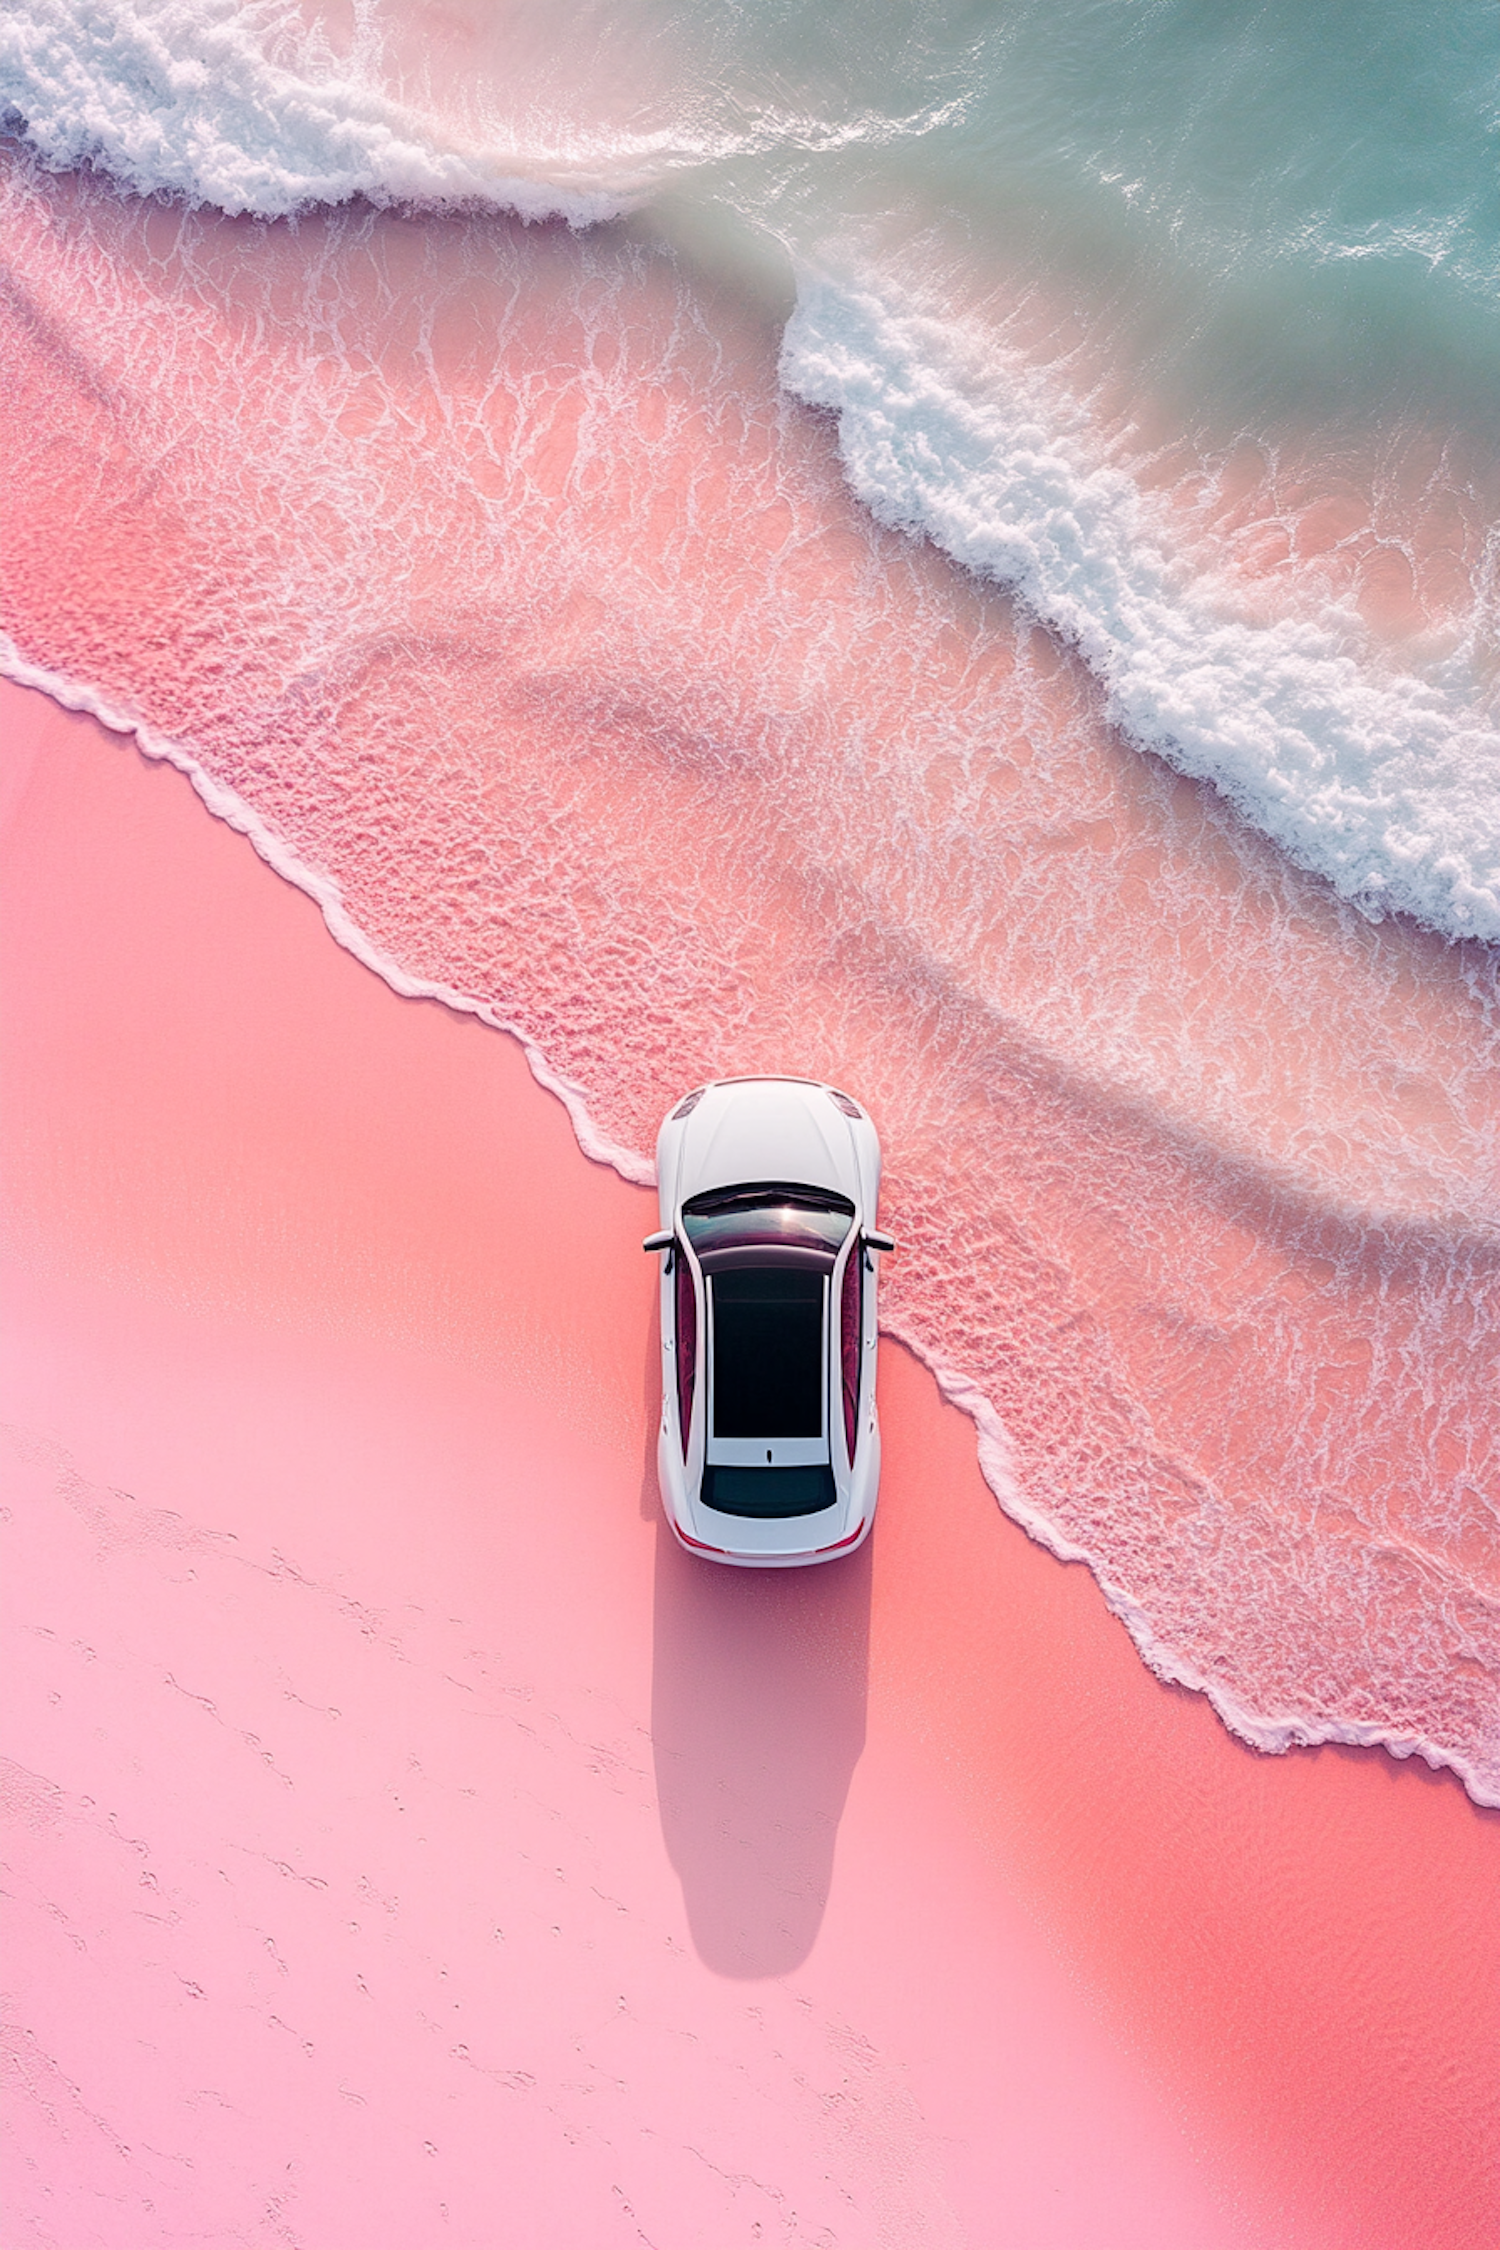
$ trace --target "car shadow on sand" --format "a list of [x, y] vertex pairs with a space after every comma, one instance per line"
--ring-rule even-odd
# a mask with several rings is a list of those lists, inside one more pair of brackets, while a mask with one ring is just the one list
[[666, 1847], [681, 1882], [692, 1939], [703, 1963], [724, 1976], [751, 1978], [778, 1974], [802, 1962], [815, 1940], [828, 1899], [839, 1822], [865, 1737], [871, 1576], [869, 1547], [845, 1560], [789, 1571], [739, 1570], [701, 1561], [682, 1552], [663, 1522], [657, 1532], [652, 1729], [659, 1808]]
[[662, 1517], [656, 1470], [656, 1433], [661, 1410], [659, 1333], [654, 1307], [643, 1370], [644, 1443], [640, 1513], [656, 1524], [652, 1728], [658, 1806], [666, 1848], [682, 1886], [691, 1938], [704, 1965], [727, 1977], [758, 1978], [792, 1970], [808, 1955], [828, 1902], [839, 1821], [865, 1740], [871, 1594], [871, 1546], [846, 1559], [788, 1571], [739, 1570], [691, 1557], [677, 1544]]

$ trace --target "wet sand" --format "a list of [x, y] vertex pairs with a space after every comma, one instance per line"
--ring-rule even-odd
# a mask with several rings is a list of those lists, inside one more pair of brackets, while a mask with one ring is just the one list
[[887, 1475], [874, 1547], [849, 1563], [765, 1582], [681, 1557], [656, 1522], [650, 1196], [587, 1161], [513, 1042], [431, 1004], [402, 1001], [331, 943], [314, 910], [203, 810], [181, 778], [35, 695], [0, 691], [6, 977], [8, 1792], [13, 1930], [11, 2207], [34, 2243], [470, 2243], [973, 2245], [975, 2250], [1468, 2250], [1500, 2238], [1500, 1821], [1425, 1767], [1337, 1749], [1267, 1760], [1229, 1738], [1202, 1700], [1151, 1678], [1085, 1572], [1056, 1564], [1001, 1515], [976, 1470], [971, 1427], [897, 1347], [881, 1363]]

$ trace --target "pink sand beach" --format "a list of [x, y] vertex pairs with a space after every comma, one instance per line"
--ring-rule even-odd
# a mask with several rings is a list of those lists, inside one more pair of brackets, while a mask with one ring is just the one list
[[315, 909], [131, 742], [9, 685], [0, 690], [4, 873], [5, 1399], [8, 2243], [71, 2250], [286, 2244], [321, 2250], [417, 2250], [433, 2244], [801, 2250], [1489, 2250], [1500, 2237], [1500, 1822], [1419, 1760], [1335, 1747], [1265, 1757], [1230, 1737], [1203, 1698], [1153, 1678], [1085, 1570], [1056, 1562], [1002, 1514], [977, 1470], [973, 1427], [889, 1341], [880, 1378], [887, 1467], [876, 1540], [853, 1561], [765, 1581], [689, 1561], [665, 1535], [655, 1499], [654, 1198], [581, 1155], [564, 1111], [504, 1034], [391, 990], [332, 942]]

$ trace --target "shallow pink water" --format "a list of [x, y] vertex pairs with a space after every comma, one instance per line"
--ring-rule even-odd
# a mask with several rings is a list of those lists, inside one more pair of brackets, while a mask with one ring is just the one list
[[579, 1090], [604, 1138], [640, 1155], [671, 1095], [706, 1074], [795, 1066], [859, 1087], [883, 1124], [893, 1224], [912, 1248], [888, 1295], [898, 1332], [995, 1410], [986, 1465], [1007, 1506], [1060, 1549], [1086, 1554], [1147, 1654], [1268, 1744], [1332, 1733], [1420, 1746], [1495, 1792], [1494, 956], [1342, 909], [1201, 790], [1120, 745], [1099, 722], [1091, 679], [1003, 601], [861, 516], [841, 483], [827, 427], [775, 390], [772, 329], [628, 238], [475, 220], [346, 215], [279, 230], [127, 202], [89, 179], [42, 180], [12, 159], [5, 195], [18, 275], [4, 415], [15, 511], [0, 597], [23, 652], [191, 751], [309, 868], [333, 880], [368, 946], [407, 973], [486, 1002]]
[[648, 1473], [656, 1401], [640, 1193], [586, 1162], [511, 1043], [429, 1005], [397, 1001], [171, 775], [42, 700], [3, 692], [8, 1385], [12, 1623], [6, 1797], [12, 1835], [12, 2208], [35, 2241], [123, 2250], [168, 2238], [403, 2245], [417, 2239], [798, 2244], [1480, 2250], [1497, 2220], [1495, 1824], [1446, 1777], [1355, 1752], [1260, 1759], [1141, 1668], [1086, 1575], [1061, 1569], [1001, 1518], [974, 1470], [971, 1432], [904, 1353], [884, 1365], [889, 1478], [872, 1555], [791, 1583], [723, 1580], [661, 1541]]

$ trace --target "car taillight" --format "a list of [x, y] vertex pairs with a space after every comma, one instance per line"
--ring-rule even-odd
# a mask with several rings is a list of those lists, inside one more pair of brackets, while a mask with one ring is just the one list
[[839, 1541], [813, 1551], [818, 1555], [831, 1554], [851, 1545], [858, 1539], [864, 1530], [865, 1524], [863, 1518], [855, 1530]]
[[730, 1551], [699, 1540], [686, 1533], [678, 1527], [677, 1535], [685, 1544], [697, 1550], [715, 1554], [726, 1554]]

